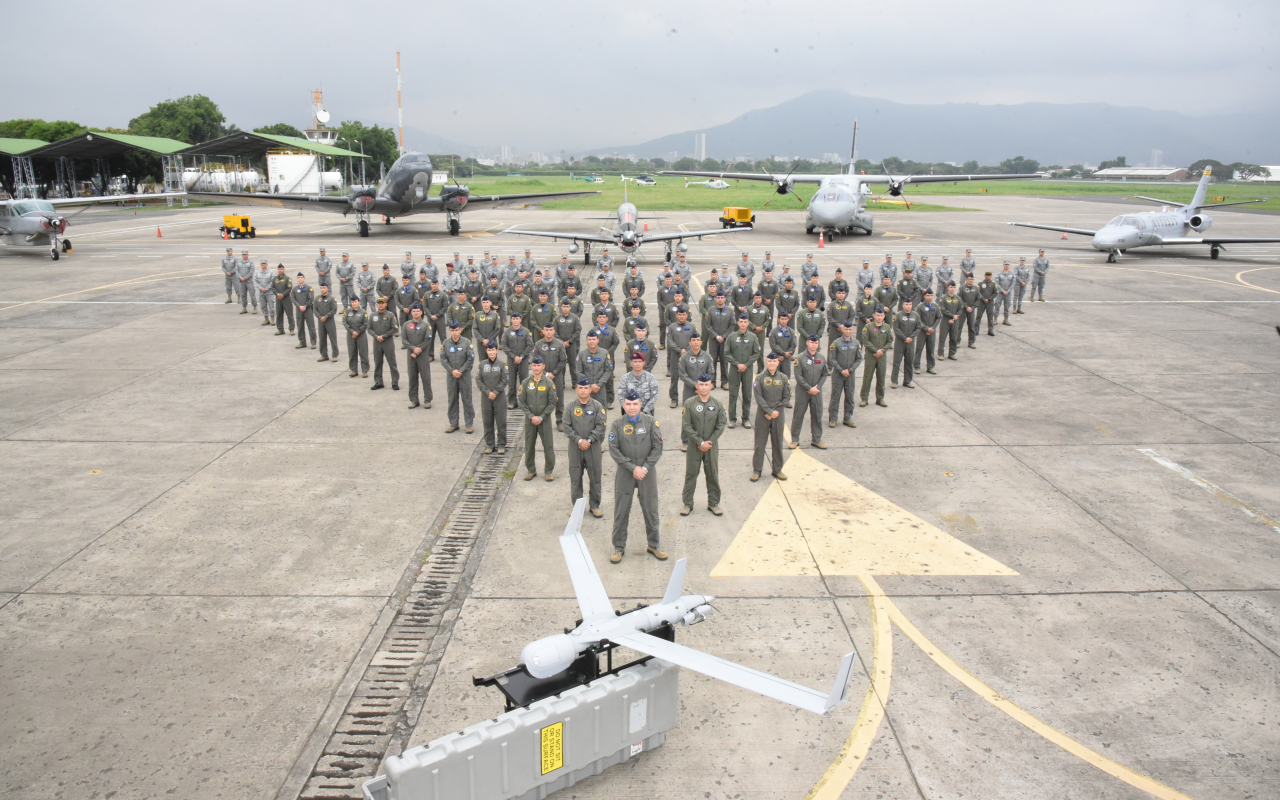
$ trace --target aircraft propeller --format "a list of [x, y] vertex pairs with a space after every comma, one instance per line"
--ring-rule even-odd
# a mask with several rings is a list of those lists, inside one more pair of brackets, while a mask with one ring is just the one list
[[[921, 173], [923, 170], [918, 170], [900, 181], [890, 180], [888, 192], [892, 197], [901, 197], [908, 211], [910, 209], [910, 204], [904, 194], [905, 185], [910, 182], [911, 178]], [[882, 159], [882, 169], [886, 175], [890, 175], [885, 163]]]
[[[791, 194], [795, 196], [800, 202], [805, 203], [805, 199], [794, 190], [794, 184], [789, 180], [796, 167], [794, 164], [790, 171], [780, 180], [766, 169], [762, 167], [762, 171], [775, 183], [777, 193], [782, 195]], [[769, 206], [771, 199], [763, 204]]]

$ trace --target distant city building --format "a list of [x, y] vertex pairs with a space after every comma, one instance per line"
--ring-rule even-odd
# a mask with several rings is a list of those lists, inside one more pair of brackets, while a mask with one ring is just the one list
[[693, 154], [693, 159], [700, 161], [706, 159], [706, 133], [695, 133], [694, 149]]
[[1162, 160], [1163, 152], [1158, 149], [1152, 149], [1152, 157], [1150, 163], [1150, 167], [1155, 168], [1160, 168], [1162, 165]]
[[503, 144], [500, 149], [499, 160], [500, 163], [509, 163], [513, 160], [514, 154], [510, 146]]
[[[1253, 182], [1271, 182], [1280, 181], [1280, 166], [1263, 166], [1262, 169], [1268, 171], [1262, 175], [1252, 176], [1246, 180]], [[1233, 178], [1239, 181], [1240, 177], [1238, 172]]]
[[1163, 167], [1159, 168], [1151, 167], [1113, 167], [1093, 172], [1093, 177], [1125, 180], [1129, 179], [1146, 180], [1184, 180], [1187, 176], [1187, 169], [1181, 168]]
[[497, 162], [495, 159], [483, 158], [476, 158], [476, 163], [482, 166], [491, 167], [495, 166]]

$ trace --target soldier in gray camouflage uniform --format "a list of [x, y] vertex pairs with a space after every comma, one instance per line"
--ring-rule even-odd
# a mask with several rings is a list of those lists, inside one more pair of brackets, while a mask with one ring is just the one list
[[1012, 296], [1017, 276], [1011, 270], [1010, 261], [1006, 259], [1003, 263], [1003, 270], [997, 274], [995, 279], [999, 293], [996, 298], [995, 311], [998, 316], [1003, 311], [1003, 318], [1002, 325], [1010, 325], [1009, 316], [1012, 303]]
[[764, 259], [759, 264], [759, 268], [762, 275], [768, 270], [772, 270], [776, 269], [776, 264], [772, 257], [771, 251], [766, 250]]
[[351, 298], [355, 296], [355, 286], [356, 264], [350, 260], [348, 253], [344, 252], [341, 256], [341, 260], [335, 267], [335, 272], [339, 282], [339, 299], [344, 308], [349, 307]]
[[914, 260], [912, 251], [908, 250], [904, 259], [899, 263], [904, 273], [909, 267], [913, 272], [918, 266], [917, 262]]
[[247, 314], [247, 306], [251, 302], [256, 311], [257, 307], [257, 292], [254, 288], [254, 265], [248, 255], [248, 251], [242, 251], [242, 257], [236, 264], [236, 284], [237, 292], [242, 308], [241, 314]]
[[925, 290], [933, 288], [934, 271], [928, 264], [928, 258], [922, 256], [920, 265], [915, 270], [915, 277], [920, 290], [919, 296], [922, 297]]
[[320, 248], [318, 257], [315, 262], [315, 268], [317, 275], [317, 286], [330, 286], [332, 292], [331, 274], [332, 270], [332, 264], [330, 260], [326, 255], [326, 248]]
[[369, 267], [369, 263], [366, 261], [361, 263], [361, 269], [356, 275], [355, 284], [362, 306], [367, 309], [371, 308], [374, 298], [377, 276]]
[[263, 319], [261, 325], [271, 325], [274, 321], [274, 294], [271, 290], [275, 275], [270, 272], [267, 260], [262, 258], [258, 269], [254, 275], [254, 292], [260, 302]]
[[1032, 273], [1031, 267], [1026, 264], [1026, 257], [1020, 257], [1018, 265], [1014, 271], [1015, 277], [1015, 283], [1013, 295], [1013, 314], [1023, 314], [1022, 307], [1023, 299], [1030, 281]]
[[660, 393], [660, 387], [657, 377], [645, 370], [646, 360], [644, 353], [636, 351], [630, 351], [630, 371], [624, 374], [618, 382], [617, 391], [620, 396], [625, 396], [633, 391], [641, 398], [641, 410], [645, 413], [651, 415], [655, 413], [657, 399]]
[[885, 261], [879, 268], [879, 273], [881, 277], [890, 277], [891, 283], [895, 283], [898, 279], [898, 268], [892, 261], [893, 257], [891, 253], [886, 253]]
[[226, 299], [225, 304], [229, 304], [233, 302], [233, 294], [236, 290], [237, 280], [236, 281], [238, 260], [233, 256], [233, 248], [229, 247], [226, 250], [227, 255], [223, 257], [221, 264], [221, 268], [224, 274], [224, 279], [226, 294]]
[[1031, 285], [1031, 291], [1032, 299], [1037, 299], [1044, 302], [1043, 292], [1046, 280], [1047, 274], [1050, 268], [1050, 263], [1045, 254], [1045, 250], [1041, 249], [1038, 256], [1033, 263], [1033, 273]]
[[971, 249], [965, 249], [965, 257], [961, 259], [959, 267], [961, 272], [961, 276], [957, 283], [963, 285], [968, 277], [974, 277], [976, 268], [976, 260], [972, 257], [972, 253]]
[[949, 256], [944, 255], [940, 265], [936, 268], [935, 275], [937, 286], [935, 293], [935, 297], [940, 298], [946, 296], [947, 292], [947, 286], [953, 279], [953, 269], [949, 262]]
[[861, 268], [855, 275], [855, 287], [856, 291], [855, 296], [860, 298], [864, 295], [863, 288], [869, 285], [873, 290], [877, 287], [879, 280], [875, 272], [871, 269], [869, 259], [863, 259]]
[[[749, 285], [753, 284], [756, 270], [755, 264], [749, 260], [749, 255], [746, 251], [741, 254], [741, 261], [735, 267], [734, 276], [747, 276]], [[732, 282], [736, 283], [736, 280]]]
[[411, 252], [406, 251], [404, 260], [400, 265], [400, 269], [402, 276], [406, 276], [412, 281], [415, 275], [417, 269], [416, 264], [412, 259]]

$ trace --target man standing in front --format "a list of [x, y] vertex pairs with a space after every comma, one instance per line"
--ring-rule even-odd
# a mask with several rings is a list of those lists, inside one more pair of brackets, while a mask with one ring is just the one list
[[254, 266], [246, 251], [242, 251], [242, 258], [237, 263], [236, 285], [242, 308], [241, 314], [247, 314], [247, 306], [251, 302], [256, 312], [258, 306], [257, 293], [254, 289]]
[[296, 310], [297, 322], [297, 328], [299, 343], [295, 349], [305, 349], [308, 345], [307, 337], [310, 333], [310, 346], [313, 350], [317, 347], [315, 323], [311, 307], [314, 299], [314, 294], [312, 290], [305, 282], [305, 276], [299, 271], [296, 275], [296, 285], [292, 291], [291, 298], [292, 304]]
[[876, 405], [887, 407], [884, 398], [885, 380], [888, 369], [889, 349], [893, 343], [894, 334], [885, 320], [886, 309], [882, 306], [877, 306], [873, 313], [873, 320], [863, 328], [860, 339], [864, 350], [863, 378], [860, 394], [860, 408], [868, 405], [870, 387], [874, 376], [876, 383]]
[[366, 261], [361, 263], [361, 267], [355, 278], [357, 291], [363, 307], [368, 311], [372, 306], [375, 291], [377, 276], [370, 270], [369, 263]]
[[377, 309], [369, 318], [369, 334], [373, 339], [374, 382], [370, 390], [379, 390], [384, 388], [383, 377], [383, 361], [389, 362], [393, 390], [399, 390], [398, 382], [399, 374], [396, 359], [395, 338], [399, 331], [395, 312], [387, 309], [388, 303], [385, 297], [379, 297], [377, 301]]
[[351, 299], [355, 294], [355, 284], [356, 264], [351, 261], [348, 253], [344, 252], [341, 257], [341, 261], [336, 265], [335, 270], [339, 283], [339, 300], [345, 308], [349, 308]]
[[268, 326], [274, 321], [274, 295], [272, 291], [272, 287], [274, 276], [270, 273], [267, 260], [262, 258], [258, 270], [254, 276], [254, 291], [258, 298], [263, 318], [261, 325]]
[[641, 411], [652, 416], [655, 411], [657, 398], [660, 393], [658, 379], [645, 369], [647, 361], [645, 353], [636, 351], [630, 351], [629, 358], [630, 371], [624, 374], [619, 381], [617, 390], [620, 395], [625, 395], [634, 391], [641, 399]]
[[964, 312], [964, 320], [968, 333], [968, 348], [976, 349], [975, 341], [979, 331], [980, 321], [980, 313], [979, 306], [980, 296], [979, 289], [974, 284], [974, 276], [970, 274], [965, 277], [965, 285], [959, 289], [958, 295], [961, 301]]
[[1003, 263], [1003, 269], [996, 277], [996, 285], [999, 291], [995, 303], [996, 317], [1003, 313], [1002, 325], [1010, 325], [1009, 316], [1012, 304], [1012, 297], [1017, 276], [1011, 271], [1011, 262], [1006, 259]]
[[976, 260], [972, 257], [972, 253], [971, 249], [965, 249], [965, 256], [961, 259], [959, 267], [960, 267], [962, 282], [968, 278], [975, 276], [976, 264]]
[[403, 276], [407, 276], [411, 281], [416, 271], [416, 265], [412, 258], [411, 252], [405, 251], [404, 261], [400, 264], [400, 270]]
[[934, 369], [935, 363], [934, 351], [938, 346], [938, 331], [942, 315], [941, 309], [934, 301], [933, 288], [930, 286], [925, 288], [923, 301], [916, 313], [920, 321], [920, 327], [917, 334], [917, 341], [914, 353], [914, 371], [919, 372], [921, 365], [921, 356], [925, 354], [925, 362], [927, 374], [936, 374]]
[[913, 388], [915, 350], [919, 331], [921, 327], [920, 319], [913, 309], [912, 299], [905, 299], [902, 310], [894, 314], [892, 326], [894, 335], [892, 374], [890, 384], [893, 389], [897, 387], [900, 366], [904, 374], [903, 387]]
[[271, 288], [274, 299], [275, 315], [275, 321], [277, 329], [276, 335], [284, 335], [284, 321], [287, 316], [289, 328], [289, 333], [294, 333], [294, 315], [291, 296], [292, 284], [285, 271], [285, 266], [281, 262], [277, 267], [277, 271], [272, 283]]
[[[679, 379], [682, 385], [682, 400], [687, 400], [695, 394], [697, 381], [700, 376], [705, 373], [714, 375], [714, 363], [706, 352], [702, 350], [702, 337], [695, 329], [691, 334], [689, 342], [689, 349], [680, 359], [678, 367]], [[687, 441], [682, 436], [682, 450], [687, 446]]]
[[1042, 302], [1044, 301], [1043, 292], [1048, 272], [1050, 268], [1050, 263], [1045, 254], [1045, 250], [1040, 249], [1038, 257], [1033, 261], [1033, 273], [1031, 287], [1031, 293], [1032, 299], [1037, 299]]
[[449, 338], [441, 345], [441, 363], [446, 372], [446, 386], [448, 410], [448, 427], [445, 432], [452, 433], [459, 429], [459, 411], [465, 423], [467, 435], [473, 433], [474, 415], [470, 377], [475, 361], [475, 354], [471, 341], [462, 337], [461, 325], [456, 320], [449, 323]]
[[577, 399], [567, 411], [565, 433], [569, 441], [569, 463], [571, 486], [571, 502], [575, 503], [584, 496], [583, 475], [585, 470], [589, 482], [588, 507], [593, 517], [600, 518], [604, 515], [600, 509], [602, 497], [602, 446], [606, 433], [606, 412], [603, 406], [592, 397], [590, 378], [584, 375], [579, 375], [576, 382]]
[[1025, 257], [1020, 257], [1019, 264], [1015, 270], [1015, 283], [1013, 297], [1013, 314], [1023, 314], [1022, 305], [1032, 274], [1031, 266], [1027, 265]]
[[685, 402], [682, 412], [682, 430], [690, 445], [686, 453], [685, 477], [682, 494], [683, 506], [680, 512], [681, 516], [687, 516], [692, 512], [693, 501], [699, 470], [704, 472], [707, 488], [707, 508], [714, 516], [721, 516], [723, 512], [720, 507], [721, 489], [718, 474], [718, 442], [728, 424], [723, 404], [711, 400], [710, 393], [713, 386], [712, 375], [705, 374], [699, 377], [695, 396]]
[[532, 335], [522, 327], [523, 319], [521, 312], [515, 310], [510, 317], [510, 326], [502, 336], [502, 351], [507, 357], [510, 379], [508, 391], [508, 409], [516, 408], [519, 385], [529, 374], [529, 361], [535, 345]]
[[783, 464], [782, 444], [785, 421], [784, 410], [791, 401], [790, 379], [778, 369], [782, 355], [775, 351], [766, 356], [765, 369], [756, 379], [753, 386], [753, 395], [757, 407], [751, 481], [759, 481], [763, 467], [766, 447], [771, 447], [771, 472], [777, 480], [787, 480], [782, 470]]
[[987, 322], [987, 332], [989, 336], [994, 336], [994, 325], [997, 309], [996, 300], [999, 295], [999, 291], [996, 284], [993, 280], [991, 271], [987, 271], [982, 282], [978, 285], [979, 295], [979, 329], [984, 316]]
[[326, 256], [326, 252], [325, 248], [320, 248], [319, 255], [315, 262], [315, 269], [317, 273], [317, 285], [320, 287], [329, 286], [332, 293], [331, 277], [332, 267], [330, 259]]
[[410, 318], [401, 328], [402, 343], [406, 351], [406, 369], [409, 385], [409, 409], [419, 408], [419, 384], [422, 388], [422, 398], [426, 408], [432, 408], [433, 392], [430, 371], [430, 363], [432, 359], [432, 345], [435, 338], [435, 330], [428, 320], [424, 318], [422, 306], [416, 303], [410, 309]]
[[338, 306], [336, 300], [330, 295], [330, 285], [321, 285], [319, 297], [314, 300], [313, 310], [317, 324], [319, 340], [319, 356], [318, 361], [328, 361], [332, 352], [332, 360], [336, 362], [339, 356], [337, 329], [337, 314]]
[[531, 360], [531, 376], [521, 384], [518, 405], [525, 415], [524, 438], [526, 481], [531, 481], [537, 475], [536, 460], [536, 445], [540, 438], [544, 457], [544, 479], [549, 482], [554, 480], [555, 453], [554, 448], [553, 415], [556, 407], [555, 386], [551, 378], [544, 373], [545, 364], [541, 355], [534, 355]]
[[854, 321], [850, 319], [843, 322], [840, 327], [842, 336], [831, 343], [828, 353], [829, 372], [832, 382], [832, 393], [828, 409], [828, 426], [835, 428], [843, 394], [843, 424], [848, 427], [857, 427], [853, 421], [856, 368], [863, 358], [861, 346], [854, 336]]
[[509, 369], [500, 361], [498, 343], [494, 338], [484, 342], [485, 357], [480, 359], [476, 372], [476, 389], [480, 393], [484, 442], [484, 453], [504, 454], [506, 446], [506, 423], [507, 419], [506, 394], [509, 381]]
[[364, 377], [368, 377], [369, 363], [369, 357], [367, 336], [368, 322], [368, 313], [362, 309], [359, 297], [355, 295], [352, 299], [352, 306], [344, 312], [344, 328], [348, 333], [347, 344], [349, 371], [349, 377], [356, 378], [358, 366]]
[[542, 328], [543, 338], [536, 343], [535, 352], [541, 359], [544, 365], [545, 374], [552, 382], [554, 389], [554, 410], [555, 422], [559, 430], [563, 430], [563, 407], [562, 394], [566, 369], [568, 362], [567, 352], [562, 342], [555, 338], [555, 330], [553, 321], [547, 320]]
[[637, 394], [631, 393], [622, 398], [623, 413], [609, 428], [609, 452], [616, 465], [614, 497], [615, 503], [612, 540], [614, 551], [610, 558], [610, 563], [617, 564], [622, 560], [627, 542], [629, 518], [633, 497], [638, 494], [647, 535], [647, 552], [660, 561], [668, 559], [667, 553], [660, 549], [659, 530], [659, 509], [656, 466], [663, 452], [663, 438], [657, 420], [641, 411], [641, 400]]
[[806, 343], [806, 351], [797, 360], [795, 371], [796, 386], [795, 393], [795, 403], [796, 407], [791, 426], [791, 450], [799, 447], [806, 412], [810, 417], [811, 444], [815, 449], [826, 449], [827, 445], [822, 440], [822, 415], [823, 411], [822, 390], [827, 377], [828, 365], [820, 353], [821, 337], [817, 334], [810, 334]]
[[937, 347], [937, 355], [939, 359], [945, 357], [949, 360], [958, 360], [956, 355], [963, 329], [965, 312], [963, 303], [957, 293], [957, 288], [954, 281], [948, 281], [947, 286], [947, 294], [939, 303], [941, 314], [941, 334]]
[[233, 248], [227, 247], [226, 253], [221, 262], [221, 268], [224, 273], [224, 281], [226, 293], [226, 297], [225, 304], [231, 304], [233, 301], [232, 297], [238, 283], [237, 278], [237, 265], [238, 261], [233, 254]]

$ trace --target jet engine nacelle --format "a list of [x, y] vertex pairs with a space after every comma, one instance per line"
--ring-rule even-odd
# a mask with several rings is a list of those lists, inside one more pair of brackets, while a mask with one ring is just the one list
[[522, 651], [521, 660], [529, 674], [536, 678], [546, 678], [564, 671], [569, 668], [576, 659], [578, 654], [571, 638], [565, 634], [558, 634], [529, 643]]
[[568, 248], [568, 252], [572, 254], [576, 254], [579, 250], [579, 246], [576, 242], [572, 242]]
[[679, 252], [683, 253], [687, 253], [689, 248], [688, 244], [682, 240], [676, 245], [675, 249]]
[[348, 199], [353, 209], [359, 212], [368, 212], [373, 206], [376, 200], [374, 192], [370, 190], [367, 190], [354, 194]]
[[1210, 227], [1212, 223], [1212, 218], [1204, 214], [1194, 214], [1188, 221], [1189, 225], [1196, 231], [1202, 231]]

